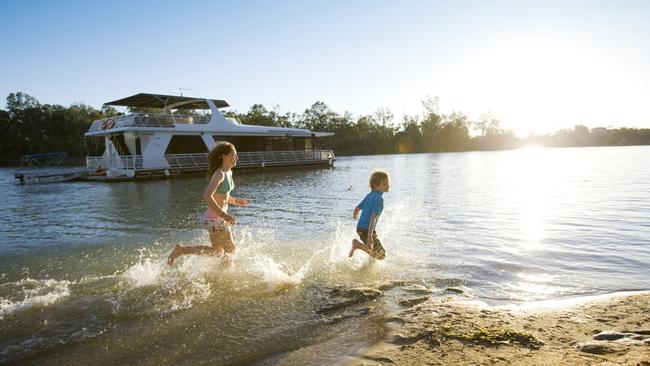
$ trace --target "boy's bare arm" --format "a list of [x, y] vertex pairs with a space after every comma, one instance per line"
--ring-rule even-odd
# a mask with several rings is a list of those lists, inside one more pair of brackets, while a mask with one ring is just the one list
[[356, 219], [357, 219], [360, 209], [359, 207], [355, 207], [354, 211], [353, 212], [353, 218]]

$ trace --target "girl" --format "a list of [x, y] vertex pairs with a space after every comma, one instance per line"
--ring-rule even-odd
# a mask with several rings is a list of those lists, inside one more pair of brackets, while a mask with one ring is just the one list
[[232, 168], [236, 165], [238, 157], [235, 146], [228, 142], [219, 142], [208, 155], [208, 177], [210, 181], [203, 195], [203, 200], [207, 203], [208, 207], [203, 216], [205, 225], [209, 233], [212, 246], [184, 246], [177, 244], [167, 260], [167, 265], [172, 266], [175, 259], [180, 256], [190, 254], [220, 256], [224, 257], [223, 262], [226, 267], [232, 263], [228, 254], [234, 253], [235, 249], [232, 232], [230, 226], [237, 223], [236, 219], [231, 215], [227, 213], [228, 205], [247, 206], [248, 200], [231, 196], [230, 192], [234, 189], [234, 183], [232, 179]]

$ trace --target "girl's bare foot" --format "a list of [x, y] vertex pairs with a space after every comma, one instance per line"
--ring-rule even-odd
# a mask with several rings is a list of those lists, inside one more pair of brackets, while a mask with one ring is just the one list
[[232, 255], [224, 254], [223, 255], [222, 260], [222, 264], [224, 268], [229, 268], [232, 266], [233, 260], [231, 256]]
[[167, 260], [167, 264], [170, 268], [172, 265], [176, 258], [183, 254], [183, 247], [181, 246], [182, 245], [176, 244], [175, 248], [169, 256]]
[[348, 257], [352, 257], [355, 251], [355, 250], [359, 248], [359, 242], [355, 239], [353, 239], [352, 242], [352, 246], [350, 251]]

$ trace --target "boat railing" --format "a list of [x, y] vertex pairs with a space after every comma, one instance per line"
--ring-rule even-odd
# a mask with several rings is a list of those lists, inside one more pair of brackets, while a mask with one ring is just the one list
[[92, 132], [104, 130], [109, 130], [114, 128], [131, 127], [152, 127], [173, 128], [175, 124], [205, 124], [209, 123], [211, 116], [181, 115], [155, 114], [135, 113], [126, 115], [110, 117], [94, 121], [91, 125], [88, 132]]
[[125, 155], [117, 157], [113, 158], [113, 157], [107, 159], [102, 156], [90, 156], [86, 157], [86, 168], [90, 171], [96, 171], [99, 169], [106, 169], [113, 168], [134, 170], [139, 169], [143, 169], [143, 162], [142, 155]]
[[95, 171], [99, 169], [107, 169], [108, 167], [108, 163], [106, 159], [105, 160], [103, 156], [87, 156], [86, 159], [86, 168], [90, 171]]
[[123, 169], [127, 169], [132, 170], [141, 169], [143, 168], [143, 164], [142, 155], [129, 155], [127, 156], [119, 156], [120, 161], [122, 170]]
[[201, 153], [199, 154], [166, 154], [165, 157], [167, 162], [171, 168], [182, 168], [207, 169], [208, 165], [208, 153]]
[[311, 162], [326, 161], [334, 158], [333, 150], [288, 150], [286, 151], [272, 151], [244, 152], [238, 153], [239, 157], [238, 166], [273, 165], [277, 164], [306, 163]]
[[[280, 165], [299, 164], [319, 162], [331, 162], [335, 158], [332, 150], [290, 150], [286, 151], [269, 151], [247, 152], [238, 152], [239, 159], [237, 163], [239, 167], [267, 166]], [[208, 164], [207, 153], [201, 154], [168, 154], [164, 156], [171, 168], [200, 169], [207, 169]]]
[[[237, 165], [240, 167], [251, 167], [317, 163], [322, 162], [328, 162], [330, 165], [335, 158], [332, 150], [290, 150], [286, 151], [274, 151], [238, 152], [239, 159]], [[112, 168], [138, 170], [144, 169], [142, 155], [128, 155], [105, 159], [103, 156], [90, 156], [86, 158], [86, 167], [91, 171], [95, 171], [98, 169], [107, 169]], [[178, 169], [199, 170], [207, 169], [208, 165], [208, 153], [200, 153], [198, 154], [166, 154], [165, 158], [170, 168]], [[155, 167], [157, 169], [166, 168], [168, 167]], [[148, 170], [154, 167], [147, 167]]]

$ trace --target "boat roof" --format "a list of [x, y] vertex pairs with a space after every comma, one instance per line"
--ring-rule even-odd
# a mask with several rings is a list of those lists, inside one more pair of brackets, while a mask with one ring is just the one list
[[179, 96], [144, 93], [140, 93], [125, 98], [105, 103], [103, 105], [134, 107], [139, 107], [158, 108], [162, 109], [167, 108], [176, 108], [180, 107], [190, 109], [210, 109], [207, 100], [211, 100], [218, 108], [228, 107], [229, 105], [226, 101], [206, 98]]

